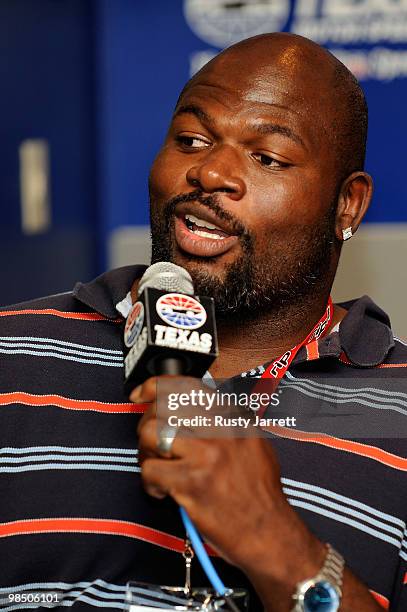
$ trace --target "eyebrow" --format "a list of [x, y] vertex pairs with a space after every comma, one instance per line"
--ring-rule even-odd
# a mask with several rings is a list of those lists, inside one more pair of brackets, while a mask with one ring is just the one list
[[[280, 134], [292, 140], [306, 149], [306, 146], [302, 138], [290, 128], [276, 123], [265, 123], [261, 124], [255, 124], [250, 128], [261, 135], [276, 134]], [[173, 119], [182, 114], [191, 114], [198, 118], [203, 123], [205, 123], [210, 126], [214, 126], [214, 120], [200, 107], [193, 104], [183, 105], [178, 108], [174, 114]]]
[[204, 110], [196, 105], [190, 104], [188, 105], [183, 105], [178, 108], [174, 114], [173, 118], [175, 118], [182, 114], [191, 114], [197, 117], [201, 122], [206, 123], [213, 126], [214, 121]]
[[274, 123], [266, 123], [253, 126], [255, 130], [260, 134], [264, 135], [277, 133], [287, 137], [299, 144], [305, 148], [307, 148], [302, 138], [295, 132], [289, 127]]

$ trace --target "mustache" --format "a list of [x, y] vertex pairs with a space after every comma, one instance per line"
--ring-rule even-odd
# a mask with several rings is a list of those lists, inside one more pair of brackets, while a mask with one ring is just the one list
[[198, 202], [214, 213], [219, 219], [227, 222], [233, 233], [239, 236], [245, 243], [248, 239], [252, 240], [250, 232], [236, 217], [221, 207], [216, 195], [212, 195], [204, 196], [202, 191], [199, 188], [193, 191], [188, 193], [178, 195], [166, 202], [163, 211], [167, 229], [168, 231], [170, 228], [172, 219], [178, 204], [192, 202]]

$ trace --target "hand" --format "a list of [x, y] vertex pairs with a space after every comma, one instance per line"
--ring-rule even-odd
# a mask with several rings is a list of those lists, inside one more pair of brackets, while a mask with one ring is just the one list
[[[164, 423], [162, 411], [157, 415], [157, 378], [150, 378], [131, 395], [130, 399], [139, 402], [152, 402], [151, 407], [143, 417], [138, 427], [143, 483], [148, 493], [159, 498], [168, 495], [185, 508], [203, 537], [223, 558], [242, 569], [249, 577], [261, 596], [265, 588], [292, 605], [291, 596], [298, 582], [317, 573], [322, 566], [325, 554], [325, 546], [311, 534], [287, 501], [281, 487], [278, 462], [270, 440], [258, 437], [252, 428], [250, 437], [213, 437], [205, 437], [205, 429], [197, 427], [181, 427], [178, 431], [169, 454], [157, 450], [158, 432]], [[211, 391], [198, 380], [184, 377], [170, 380], [177, 392], [195, 390]], [[190, 417], [198, 412], [189, 405], [177, 410], [176, 416], [180, 418]]]

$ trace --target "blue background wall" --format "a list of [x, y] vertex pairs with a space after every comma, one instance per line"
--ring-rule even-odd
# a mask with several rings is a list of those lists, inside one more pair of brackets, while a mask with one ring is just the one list
[[[0, 103], [1, 166], [0, 199], [1, 227], [0, 254], [4, 263], [0, 271], [0, 303], [8, 303], [46, 293], [68, 290], [77, 279], [85, 280], [102, 271], [107, 263], [106, 242], [113, 229], [125, 225], [145, 225], [148, 221], [147, 175], [149, 167], [162, 141], [177, 94], [202, 56], [208, 58], [235, 40], [267, 29], [313, 33], [314, 38], [345, 59], [360, 78], [370, 106], [370, 127], [367, 168], [376, 178], [376, 193], [368, 222], [406, 222], [405, 141], [407, 133], [405, 102], [407, 98], [407, 1], [401, 0], [309, 0], [235, 3], [197, 0], [21, 0], [2, 0], [0, 7], [0, 76], [3, 90]], [[18, 146], [26, 138], [46, 138], [49, 142], [51, 157], [51, 180], [52, 228], [44, 234], [29, 238], [21, 233]]]
[[[59, 291], [73, 283], [77, 274], [92, 275], [96, 267], [96, 234], [97, 220], [95, 158], [95, 148], [93, 42], [93, 21], [92, 4], [79, 0], [63, 2], [51, 0], [13, 0], [0, 2], [0, 76], [2, 87], [0, 102], [0, 166], [1, 170], [0, 193], [1, 232], [0, 251], [2, 263], [0, 277], [0, 304], [47, 292]], [[27, 237], [21, 233], [18, 149], [21, 141], [32, 138], [42, 138], [48, 141], [50, 149], [51, 175], [52, 229], [46, 234]]]

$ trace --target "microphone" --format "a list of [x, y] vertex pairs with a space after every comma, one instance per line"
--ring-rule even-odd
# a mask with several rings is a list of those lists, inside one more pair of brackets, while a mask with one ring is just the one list
[[185, 269], [170, 262], [159, 262], [150, 266], [141, 278], [138, 289], [138, 300], [133, 306], [127, 318], [124, 333], [125, 355], [125, 392], [129, 395], [134, 388], [153, 375], [188, 375], [201, 378], [218, 355], [218, 347], [216, 330], [214, 302], [213, 298], [195, 296], [191, 276]]
[[[191, 276], [185, 269], [169, 262], [159, 262], [150, 266], [141, 278], [138, 289], [138, 300], [133, 306], [126, 320], [124, 335], [125, 353], [125, 390], [128, 396], [134, 388], [152, 375], [189, 375], [201, 378], [218, 355], [214, 302], [213, 298], [195, 296]], [[181, 517], [196, 554], [217, 595], [223, 597], [229, 609], [235, 612], [239, 611], [213, 566], [196, 530], [184, 508], [180, 507]]]

